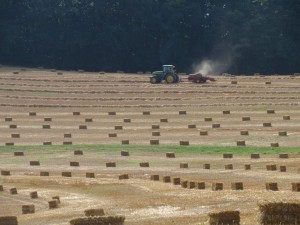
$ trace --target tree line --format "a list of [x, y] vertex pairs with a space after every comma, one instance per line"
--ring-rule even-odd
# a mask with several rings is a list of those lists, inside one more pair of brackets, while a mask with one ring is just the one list
[[300, 72], [300, 0], [295, 0], [0, 0], [0, 63], [4, 64], [30, 66], [43, 66], [47, 68], [68, 69], [82, 69], [90, 71], [110, 71], [123, 70], [128, 72], [160, 70], [162, 64], [174, 64], [179, 71], [192, 71], [202, 60], [209, 60], [224, 64], [224, 72], [236, 74], [251, 74], [255, 73], [270, 74], [287, 74]]

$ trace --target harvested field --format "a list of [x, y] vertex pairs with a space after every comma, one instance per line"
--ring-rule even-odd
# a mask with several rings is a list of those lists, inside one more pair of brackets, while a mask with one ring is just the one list
[[[18, 225], [67, 225], [73, 219], [85, 216], [84, 210], [103, 208], [107, 216], [126, 216], [125, 225], [160, 225], [183, 224], [199, 225], [208, 221], [209, 212], [239, 210], [242, 225], [257, 225], [258, 201], [273, 200], [277, 202], [300, 201], [296, 185], [299, 181], [300, 111], [300, 77], [280, 76], [235, 76], [233, 86], [231, 77], [217, 76], [217, 82], [204, 84], [189, 83], [186, 76], [182, 76], [183, 83], [150, 85], [148, 75], [75, 72], [64, 71], [58, 74], [45, 69], [27, 69], [0, 67], [0, 74], [0, 183], [5, 191], [0, 191], [0, 216], [18, 216]], [[22, 205], [34, 205], [35, 214], [22, 214]], [[286, 172], [265, 170], [268, 165], [285, 166]], [[266, 184], [277, 183], [278, 191], [267, 191]], [[12, 187], [17, 189], [17, 195], [11, 195], [9, 191]], [[33, 199], [29, 196], [33, 191], [38, 193], [38, 198]], [[29, 166], [30, 161], [40, 162], [40, 166]], [[60, 196], [61, 203], [56, 203], [52, 196]], [[24, 152], [22, 157], [13, 156], [15, 152]], [[237, 142], [242, 140], [247, 146], [237, 146]], [[233, 157], [223, 158], [223, 153], [232, 154]], [[116, 167], [107, 167], [107, 162], [113, 162]], [[222, 184], [218, 191], [213, 190], [216, 184]], [[166, 153], [175, 153], [171, 160]], [[179, 168], [183, 161], [188, 168]], [[270, 147], [272, 143], [278, 143], [278, 147]], [[225, 169], [224, 165], [231, 165], [232, 169]], [[56, 207], [49, 209], [49, 202]], [[159, 144], [151, 145], [151, 140]], [[126, 157], [119, 152], [127, 152]], [[272, 126], [263, 126], [267, 122]], [[245, 170], [245, 165], [249, 165], [249, 169]], [[265, 85], [269, 81], [273, 85]]]

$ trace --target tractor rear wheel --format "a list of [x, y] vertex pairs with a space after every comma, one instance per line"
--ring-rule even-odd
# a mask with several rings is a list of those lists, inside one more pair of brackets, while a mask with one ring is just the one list
[[175, 83], [178, 83], [179, 81], [179, 77], [176, 73], [175, 75]]
[[165, 79], [167, 83], [175, 83], [176, 79], [174, 75], [170, 74], [168, 75], [167, 75]]

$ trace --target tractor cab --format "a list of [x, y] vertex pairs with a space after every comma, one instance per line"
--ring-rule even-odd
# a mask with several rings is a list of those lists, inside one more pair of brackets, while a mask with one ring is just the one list
[[170, 74], [176, 73], [175, 72], [175, 66], [171, 65], [163, 65], [163, 72], [165, 75]]
[[177, 83], [179, 82], [179, 78], [177, 74], [176, 73], [175, 66], [171, 65], [163, 65], [163, 71], [156, 71], [152, 73], [152, 77], [150, 78], [150, 82], [153, 84], [161, 83], [164, 79], [166, 82], [167, 83]]

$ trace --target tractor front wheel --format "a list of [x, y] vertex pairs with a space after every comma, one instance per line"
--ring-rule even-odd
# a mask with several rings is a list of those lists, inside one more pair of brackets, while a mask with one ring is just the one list
[[151, 77], [150, 79], [150, 83], [154, 84], [159, 83], [156, 81], [158, 81], [156, 77]]
[[167, 75], [165, 79], [167, 83], [175, 83], [176, 79], [175, 76], [171, 75], [173, 74], [168, 74], [170, 75]]
[[156, 76], [150, 78], [150, 83], [155, 84], [162, 82], [160, 81], [162, 80], [158, 77], [154, 77]]

